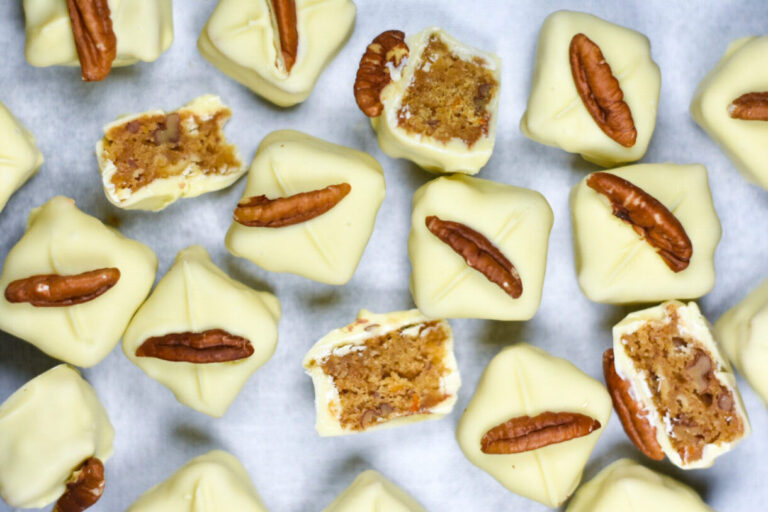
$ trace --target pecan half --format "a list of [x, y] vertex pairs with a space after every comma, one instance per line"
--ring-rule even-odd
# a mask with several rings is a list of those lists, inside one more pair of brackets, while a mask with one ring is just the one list
[[687, 268], [693, 253], [693, 246], [682, 224], [663, 204], [639, 187], [616, 175], [604, 172], [594, 172], [587, 180], [587, 185], [610, 200], [613, 211], [613, 215], [626, 222], [654, 248], [672, 271], [679, 272]]
[[55, 274], [37, 275], [11, 282], [6, 288], [5, 297], [8, 302], [15, 303], [27, 302], [36, 307], [62, 307], [85, 303], [98, 297], [114, 286], [120, 278], [120, 271], [116, 268], [105, 268], [74, 275], [59, 275]]
[[151, 337], [144, 341], [136, 351], [136, 357], [152, 357], [168, 361], [179, 362], [187, 362], [200, 364], [233, 361], [247, 358], [253, 354], [254, 350], [249, 340], [232, 334], [222, 329], [214, 329], [196, 333], [192, 332], [172, 333], [163, 336]]
[[451, 221], [445, 221], [435, 216], [430, 216], [425, 219], [426, 227], [442, 241], [448, 245], [457, 253], [462, 256], [468, 265], [483, 274], [490, 281], [496, 284], [514, 299], [522, 296], [523, 288], [521, 279], [517, 270], [511, 262], [482, 234], [463, 224]]
[[585, 436], [602, 427], [599, 421], [583, 414], [566, 412], [545, 412], [533, 417], [525, 416], [513, 418], [489, 430], [481, 439], [481, 449], [484, 454], [511, 454], [524, 452]]
[[251, 227], [262, 227], [277, 228], [302, 223], [324, 214], [338, 204], [351, 190], [351, 186], [347, 183], [340, 183], [316, 190], [275, 199], [269, 199], [264, 195], [251, 197], [240, 202], [234, 212], [234, 220], [239, 223]]
[[75, 471], [66, 486], [68, 490], [59, 498], [52, 512], [81, 512], [92, 506], [99, 500], [103, 493], [105, 488], [104, 464], [96, 457], [91, 457], [85, 461], [79, 469]]
[[392, 80], [388, 65], [398, 67], [403, 59], [409, 55], [409, 49], [405, 41], [405, 33], [395, 30], [390, 30], [384, 32], [375, 38], [367, 47], [360, 61], [354, 85], [354, 93], [357, 104], [364, 114], [370, 117], [377, 117], [382, 114], [383, 106], [380, 97], [382, 91]]
[[629, 106], [623, 100], [623, 92], [617, 79], [613, 76], [611, 68], [605, 59], [600, 48], [584, 34], [579, 33], [572, 38], [569, 51], [571, 70], [576, 88], [585, 106], [601, 130], [613, 140], [625, 147], [631, 147], [636, 143], [637, 133]]
[[298, 45], [297, 13], [295, 0], [270, 0], [276, 23], [279, 39], [281, 56], [287, 72], [290, 72], [297, 59]]
[[743, 95], [733, 101], [728, 108], [728, 112], [732, 118], [744, 120], [749, 120], [768, 121], [768, 92], [751, 92]]
[[603, 369], [605, 381], [615, 409], [627, 435], [639, 450], [648, 457], [654, 460], [664, 460], [664, 454], [656, 438], [656, 428], [647, 420], [647, 411], [631, 397], [629, 390], [630, 383], [622, 379], [617, 373], [615, 369], [614, 353], [613, 349], [608, 349], [603, 356]]
[[82, 79], [86, 81], [99, 81], [104, 79], [109, 73], [116, 56], [117, 40], [112, 25], [108, 0], [67, 0], [67, 5], [77, 52], [81, 66]]

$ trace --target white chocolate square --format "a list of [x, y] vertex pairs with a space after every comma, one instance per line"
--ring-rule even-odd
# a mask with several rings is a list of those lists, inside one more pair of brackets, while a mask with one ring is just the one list
[[[90, 367], [102, 360], [117, 344], [134, 313], [145, 299], [154, 281], [157, 264], [157, 258], [151, 249], [140, 243], [122, 236], [118, 231], [104, 225], [97, 219], [78, 210], [73, 200], [58, 195], [30, 213], [25, 234], [9, 253], [0, 276], [0, 329], [31, 343], [50, 356], [77, 366]], [[64, 276], [113, 267], [120, 271], [120, 277], [114, 286], [93, 300], [76, 305], [53, 307], [37, 307], [27, 303], [10, 303], [3, 293], [11, 282], [37, 275], [58, 274]]]
[[[222, 416], [252, 374], [270, 359], [276, 347], [278, 336], [277, 326], [281, 313], [279, 299], [267, 292], [258, 292], [231, 278], [213, 264], [206, 250], [200, 246], [192, 246], [179, 252], [174, 264], [133, 318], [123, 337], [123, 350], [127, 357], [148, 375], [170, 389], [182, 404], [214, 417]], [[219, 328], [249, 341], [255, 352], [246, 358], [232, 361], [196, 364], [191, 362], [165, 360], [155, 357], [138, 357], [135, 352], [148, 338], [175, 333], [199, 333]]]
[[385, 196], [385, 186], [382, 168], [376, 160], [366, 153], [327, 142], [296, 131], [280, 130], [266, 136], [259, 147], [249, 172], [244, 198], [263, 195], [273, 199], [321, 189], [331, 185], [346, 183], [351, 186], [350, 192], [330, 210], [305, 222], [281, 227], [251, 227], [233, 222], [226, 236], [226, 247], [233, 255], [246, 258], [269, 271], [294, 273], [316, 281], [332, 284], [344, 284], [351, 279], [371, 235], [379, 207]]
[[345, 43], [353, 29], [356, 12], [355, 4], [350, 0], [295, 0], [298, 38], [298, 50], [295, 62], [289, 72], [285, 66], [280, 55], [279, 36], [272, 12], [271, 0], [220, 0], [200, 35], [198, 45], [199, 52], [223, 73], [274, 104], [285, 107], [303, 102], [310, 94], [319, 76]]
[[749, 181], [768, 189], [768, 122], [736, 119], [731, 117], [728, 109], [732, 102], [744, 94], [754, 92], [768, 92], [768, 68], [765, 64], [768, 59], [768, 36], [737, 39], [729, 45], [722, 59], [702, 81], [697, 89], [690, 107], [692, 117], [726, 153], [733, 163]]
[[31, 176], [35, 174], [43, 162], [43, 157], [35, 144], [35, 140], [31, 133], [25, 129], [7, 108], [0, 101], [0, 214], [11, 195], [25, 183]]
[[114, 431], [106, 412], [91, 386], [70, 366], [62, 364], [51, 369], [28, 382], [0, 405], [0, 495], [12, 508], [41, 508], [58, 499], [66, 491], [66, 483], [87, 458], [96, 457], [104, 463], [113, 453]]
[[[117, 41], [117, 54], [112, 66], [117, 67], [131, 65], [139, 61], [151, 62], [156, 60], [173, 42], [172, 0], [108, 0], [112, 25]], [[73, 66], [80, 66], [66, 0], [23, 0], [26, 23], [26, 58], [30, 65], [40, 67], [60, 65]]]
[[630, 182], [658, 200], [680, 221], [693, 246], [693, 252], [688, 267], [677, 273], [670, 269], [654, 247], [634, 231], [633, 226], [613, 215], [610, 200], [586, 185], [589, 175], [571, 190], [571, 208], [576, 269], [580, 286], [584, 294], [592, 301], [617, 304], [660, 301], [672, 298], [697, 298], [709, 292], [713, 287], [715, 278], [714, 253], [721, 236], [721, 226], [713, 205], [705, 166], [667, 164], [640, 164], [606, 171]]
[[128, 512], [268, 512], [256, 490], [246, 470], [238, 459], [227, 452], [220, 450], [215, 450], [191, 460], [165, 481], [151, 488], [128, 508]]
[[[501, 320], [527, 320], [533, 317], [540, 303], [546, 265], [549, 234], [553, 223], [553, 216], [550, 206], [542, 195], [534, 191], [461, 175], [434, 179], [416, 191], [413, 202], [412, 224], [409, 240], [409, 253], [412, 267], [411, 288], [416, 305], [423, 314], [435, 318], [454, 318], [465, 317]], [[425, 219], [434, 215], [442, 220], [461, 223], [482, 234], [513, 264], [521, 279], [523, 292], [519, 298], [513, 298], [479, 271], [469, 266], [464, 258], [426, 228]]]
[[393, 512], [426, 512], [424, 508], [400, 488], [388, 480], [379, 473], [373, 470], [367, 470], [358, 475], [349, 487], [338, 496], [323, 512], [353, 512], [370, 511]]
[[[560, 148], [571, 153], [580, 153], [586, 160], [605, 167], [638, 160], [645, 154], [655, 127], [661, 80], [659, 68], [651, 57], [649, 41], [645, 36], [635, 31], [606, 21], [589, 14], [570, 11], [558, 11], [548, 16], [541, 28], [527, 109], [521, 120], [520, 129], [528, 137], [543, 144]], [[629, 107], [638, 133], [634, 146], [624, 147], [603, 132], [585, 106], [575, 86], [569, 59], [569, 49], [572, 38], [582, 32], [600, 48], [623, 92], [623, 99]]]
[[[473, 397], [459, 422], [456, 434], [459, 445], [470, 462], [487, 472], [512, 492], [537, 501], [553, 508], [559, 507], [575, 490], [581, 478], [585, 464], [608, 422], [612, 407], [610, 396], [602, 384], [583, 373], [568, 361], [551, 355], [541, 349], [525, 344], [517, 344], [503, 350], [491, 360], [483, 374]], [[481, 449], [481, 439], [491, 429], [513, 418], [525, 416], [533, 417], [545, 412], [566, 412], [582, 414], [600, 421], [600, 428], [587, 435], [537, 449], [513, 454], [486, 454]]]

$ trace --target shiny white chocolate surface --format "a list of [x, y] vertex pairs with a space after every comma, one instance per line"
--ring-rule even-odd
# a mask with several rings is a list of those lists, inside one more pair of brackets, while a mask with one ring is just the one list
[[351, 0], [295, 0], [297, 22], [298, 46], [296, 60], [290, 71], [287, 70], [280, 54], [279, 36], [269, 0], [220, 0], [198, 39], [198, 49], [202, 55], [222, 72], [274, 104], [285, 107], [303, 102], [310, 94], [319, 76], [345, 43], [352, 31], [355, 20], [356, 6]]
[[11, 303], [0, 293], [0, 329], [34, 345], [48, 355], [77, 366], [90, 367], [102, 360], [117, 344], [134, 313], [146, 297], [154, 281], [158, 261], [152, 250], [140, 243], [125, 237], [115, 230], [79, 210], [71, 199], [58, 195], [30, 213], [25, 234], [9, 253], [0, 276], [0, 291], [4, 291], [12, 281], [45, 274], [73, 275], [104, 268], [117, 267], [121, 276], [114, 286], [98, 297], [87, 302], [71, 306], [53, 307], [37, 307], [27, 303]]
[[104, 463], [112, 456], [113, 448], [114, 430], [105, 411], [93, 389], [74, 368], [63, 364], [51, 369], [28, 382], [0, 405], [0, 497], [12, 507], [27, 508], [43, 507], [57, 500], [66, 491], [66, 485], [73, 473], [90, 457], [97, 457]]
[[367, 470], [358, 475], [349, 487], [336, 498], [323, 512], [426, 512], [424, 508], [411, 497], [401, 489], [374, 470]]
[[656, 248], [635, 232], [632, 225], [614, 215], [608, 198], [586, 185], [589, 175], [572, 188], [570, 197], [576, 270], [580, 287], [585, 295], [593, 301], [616, 304], [659, 301], [674, 298], [697, 298], [711, 291], [715, 281], [714, 253], [721, 236], [721, 226], [712, 201], [706, 168], [701, 165], [666, 164], [640, 164], [605, 171], [625, 179], [657, 199], [680, 221], [693, 246], [693, 253], [688, 267], [677, 273], [671, 270], [657, 252]]
[[[215, 417], [222, 416], [253, 372], [266, 363], [275, 351], [278, 335], [277, 326], [281, 313], [279, 300], [272, 293], [256, 291], [228, 276], [212, 263], [206, 250], [200, 246], [191, 246], [179, 252], [174, 265], [160, 281], [148, 299], [137, 312], [126, 331], [123, 340], [123, 350], [127, 357], [150, 376], [169, 388], [180, 402], [196, 410]], [[147, 338], [173, 333], [200, 332], [213, 329], [222, 329], [234, 335], [248, 338], [255, 352], [247, 358], [234, 361], [198, 364], [189, 362], [168, 361], [153, 357], [138, 357], [135, 352]]]
[[[414, 195], [411, 228], [408, 245], [412, 269], [411, 288], [416, 306], [426, 315], [433, 318], [452, 317], [465, 317], [501, 320], [527, 320], [533, 317], [540, 303], [546, 264], [549, 235], [553, 221], [552, 210], [546, 200], [539, 192], [465, 176], [455, 175], [436, 179], [419, 188]], [[477, 270], [467, 265], [463, 257], [426, 228], [425, 219], [433, 214], [443, 220], [462, 223], [484, 235], [516, 267], [523, 285], [523, 294], [515, 299]]]
[[379, 207], [385, 196], [385, 187], [383, 171], [379, 163], [368, 154], [331, 143], [293, 130], [279, 130], [270, 134], [262, 140], [250, 169], [243, 199], [263, 195], [273, 199], [321, 189], [331, 185], [347, 183], [351, 186], [350, 192], [330, 210], [308, 221], [281, 227], [249, 227], [233, 221], [226, 236], [226, 247], [233, 255], [247, 258], [268, 271], [293, 273], [324, 283], [341, 285], [350, 280], [359, 262], [371, 234]]
[[35, 174], [43, 162], [43, 156], [36, 146], [34, 137], [13, 115], [0, 101], [0, 213], [1, 213], [10, 196], [28, 180], [31, 176]]
[[[588, 458], [606, 426], [611, 414], [611, 400], [604, 386], [584, 373], [568, 361], [551, 355], [539, 348], [521, 343], [502, 350], [491, 360], [481, 378], [474, 395], [458, 424], [456, 436], [460, 447], [469, 461], [488, 473], [511, 491], [556, 509], [571, 495], [578, 485]], [[524, 416], [535, 416], [545, 412], [570, 412], [583, 414], [599, 421], [601, 425], [599, 429], [585, 436], [516, 454], [487, 454], [481, 451], [481, 439], [491, 429], [513, 418]]]

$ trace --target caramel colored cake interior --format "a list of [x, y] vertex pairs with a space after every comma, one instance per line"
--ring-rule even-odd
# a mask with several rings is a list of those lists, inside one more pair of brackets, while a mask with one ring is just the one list
[[674, 306], [668, 306], [669, 319], [665, 322], [650, 322], [635, 332], [622, 336], [622, 342], [628, 355], [634, 362], [635, 367], [646, 372], [646, 377], [655, 407], [667, 427], [667, 434], [673, 447], [685, 463], [700, 459], [705, 445], [731, 443], [743, 435], [744, 427], [742, 419], [736, 414], [734, 394], [714, 376], [714, 372], [721, 370], [704, 345], [680, 329], [678, 313]]
[[143, 116], [113, 127], [106, 133], [103, 146], [106, 157], [118, 168], [110, 180], [117, 189], [127, 189], [133, 192], [156, 180], [179, 175], [191, 164], [195, 164], [203, 174], [227, 174], [241, 166], [235, 148], [226, 142], [222, 129], [223, 124], [231, 115], [230, 109], [222, 109], [211, 116], [201, 117], [188, 111]]
[[443, 362], [448, 350], [447, 344], [448, 336], [441, 324], [435, 321], [426, 323], [410, 325], [367, 340], [361, 345], [356, 345], [344, 355], [331, 355], [319, 363], [324, 373], [332, 378], [339, 394], [341, 407], [340, 422], [345, 429], [363, 430], [374, 424], [398, 417], [424, 413], [447, 398], [441, 387], [441, 378], [450, 372]]
[[488, 134], [491, 115], [488, 105], [496, 93], [498, 83], [487, 67], [485, 61], [478, 56], [466, 61], [457, 55], [436, 35], [432, 35], [422, 55], [421, 60], [405, 93], [398, 114], [398, 125], [410, 132], [426, 135], [445, 143], [455, 138], [461, 139], [470, 147], [481, 138]]

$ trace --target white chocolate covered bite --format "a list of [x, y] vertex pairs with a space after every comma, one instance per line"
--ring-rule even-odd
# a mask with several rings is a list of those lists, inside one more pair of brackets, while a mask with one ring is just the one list
[[247, 471], [239, 460], [227, 452], [220, 450], [215, 450], [197, 457], [188, 462], [169, 478], [153, 487], [146, 492], [128, 508], [128, 512], [268, 512], [256, 490]]
[[220, 0], [198, 39], [198, 49], [203, 56], [223, 73], [274, 104], [285, 107], [303, 102], [311, 93], [321, 73], [344, 45], [353, 29], [356, 11], [355, 4], [350, 0]]
[[441, 29], [432, 27], [406, 38], [401, 31], [387, 31], [375, 38], [362, 57], [354, 86], [356, 100], [361, 110], [370, 118], [382, 150], [391, 157], [409, 159], [427, 171], [475, 174], [489, 161], [494, 146], [500, 90], [501, 62], [496, 55], [473, 48], [457, 40]]
[[35, 174], [43, 162], [43, 157], [36, 145], [33, 135], [27, 130], [21, 124], [5, 106], [0, 101], [0, 214], [11, 195], [18, 189], [31, 177]]
[[385, 196], [385, 186], [382, 168], [376, 160], [366, 153], [338, 145], [292, 130], [280, 130], [269, 134], [260, 145], [250, 169], [244, 195], [234, 213], [234, 220], [226, 236], [226, 247], [233, 255], [246, 258], [269, 271], [294, 273], [327, 284], [344, 284], [351, 279], [371, 235], [379, 207]]
[[[113, 454], [114, 430], [105, 411], [92, 387], [72, 367], [62, 364], [51, 369], [28, 382], [0, 405], [0, 496], [12, 507], [24, 508], [43, 507], [59, 499], [66, 500], [67, 484], [76, 482], [81, 491], [87, 490], [96, 502], [104, 488], [103, 465]], [[100, 468], [101, 478], [94, 477], [79, 483], [77, 472], [88, 462]]]
[[713, 512], [693, 489], [672, 478], [649, 469], [629, 459], [620, 459], [604, 468], [591, 480], [583, 485], [574, 495], [565, 512], [611, 512], [643, 510], [686, 512]]
[[104, 191], [109, 201], [120, 208], [160, 211], [181, 197], [192, 197], [231, 186], [245, 171], [237, 148], [226, 141], [222, 128], [232, 114], [216, 95], [206, 95], [197, 98], [185, 106], [173, 112], [155, 110], [122, 117], [104, 127], [105, 136], [97, 143], [96, 150]]
[[715, 281], [714, 253], [721, 236], [721, 226], [713, 204], [705, 166], [700, 165], [640, 164], [589, 175], [573, 188], [570, 196], [576, 269], [580, 288], [591, 301], [617, 304], [659, 301], [674, 298], [698, 298], [711, 290]]
[[746, 179], [768, 189], [768, 94], [768, 68], [764, 64], [768, 58], [768, 36], [739, 38], [730, 44], [721, 60], [703, 80], [698, 87], [690, 107], [692, 117], [723, 150]]
[[117, 344], [134, 313], [145, 299], [154, 281], [157, 264], [157, 257], [147, 246], [128, 238], [78, 209], [72, 199], [57, 196], [30, 213], [25, 234], [8, 254], [0, 278], [0, 329], [34, 345], [48, 355], [77, 366], [90, 367], [102, 360]]
[[323, 512], [355, 512], [368, 511], [395, 512], [425, 512], [425, 509], [403, 490], [388, 480], [379, 473], [373, 470], [367, 470], [358, 475], [349, 487], [342, 492]]
[[412, 267], [411, 287], [416, 307], [431, 318], [456, 317], [484, 318], [500, 320], [527, 320], [533, 317], [540, 303], [546, 265], [548, 242], [554, 216], [545, 198], [534, 191], [461, 175], [435, 179], [418, 189], [414, 196], [411, 228], [408, 247]]
[[444, 320], [429, 320], [416, 310], [379, 314], [361, 310], [356, 321], [347, 326], [334, 330], [317, 342], [306, 355], [303, 362], [304, 368], [312, 378], [315, 390], [316, 428], [320, 436], [334, 436], [392, 427], [430, 419], [439, 419], [452, 411], [461, 382], [453, 350], [453, 335], [449, 324]]
[[572, 153], [579, 153], [587, 160], [605, 167], [638, 160], [645, 154], [655, 127], [661, 78], [659, 68], [652, 59], [649, 40], [638, 32], [606, 21], [589, 14], [570, 11], [558, 11], [547, 17], [540, 31], [528, 105], [520, 124], [521, 131], [528, 137], [543, 144], [560, 148]]
[[460, 447], [469, 461], [488, 473], [511, 491], [554, 508], [559, 507], [573, 492], [579, 484], [585, 464], [608, 422], [611, 411], [611, 400], [603, 385], [585, 374], [569, 362], [527, 344], [518, 344], [503, 350], [491, 360], [483, 374], [473, 397], [458, 424], [456, 435]]
[[228, 276], [212, 262], [206, 250], [200, 246], [192, 246], [179, 252], [174, 264], [133, 318], [123, 337], [123, 350], [128, 358], [150, 376], [170, 389], [182, 404], [214, 417], [222, 416], [251, 375], [270, 359], [276, 348], [281, 311], [278, 299], [270, 293], [256, 291]]

